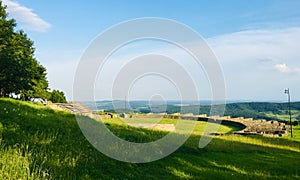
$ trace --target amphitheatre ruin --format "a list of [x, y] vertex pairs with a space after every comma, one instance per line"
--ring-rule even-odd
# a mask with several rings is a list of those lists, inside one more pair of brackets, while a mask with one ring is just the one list
[[[172, 114], [168, 114], [164, 113], [160, 114], [155, 114], [151, 113], [147, 114], [140, 114], [136, 113], [136, 114], [128, 116], [128, 118], [149, 118], [160, 117], [174, 119], [187, 120], [202, 121], [221, 124], [225, 125], [234, 126], [239, 128], [242, 130], [232, 132], [232, 134], [247, 135], [256, 135], [272, 137], [285, 136], [289, 134], [290, 128], [284, 123], [279, 122], [274, 120], [268, 121], [264, 119], [256, 120], [252, 118], [236, 117], [235, 118], [228, 116], [207, 116], [206, 114], [196, 115], [191, 114], [193, 113], [187, 114], [182, 114], [178, 113]], [[99, 115], [98, 113], [93, 111], [89, 109], [84, 105], [78, 102], [73, 102], [69, 103], [63, 103], [51, 104], [52, 108], [54, 108], [68, 111], [75, 114], [83, 115], [88, 116], [95, 119], [108, 118], [113, 118], [117, 117], [113, 114], [107, 113], [103, 115]], [[161, 124], [152, 125], [152, 126], [144, 124], [130, 124], [137, 127], [151, 128], [159, 130], [165, 130], [172, 131], [175, 127], [168, 124], [163, 125]], [[212, 135], [222, 135], [215, 132], [211, 132]]]

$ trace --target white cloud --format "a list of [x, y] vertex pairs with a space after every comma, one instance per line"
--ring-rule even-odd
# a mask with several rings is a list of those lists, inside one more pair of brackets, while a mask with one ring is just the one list
[[[300, 63], [298, 60], [300, 57], [299, 49], [300, 35], [300, 27], [298, 28], [289, 28], [277, 30], [251, 30], [228, 34], [207, 39], [207, 41], [217, 56], [224, 72], [226, 83], [227, 99], [240, 99], [273, 100], [281, 97], [278, 93], [282, 92], [282, 88], [289, 87], [295, 91], [300, 91], [299, 85], [300, 79], [297, 73], [300, 73]], [[194, 64], [189, 62], [188, 55], [180, 48], [163, 44], [147, 43], [138, 44], [141, 46], [131, 46], [120, 52], [119, 56], [115, 57], [118, 63], [126, 63], [127, 56], [130, 59], [137, 55], [149, 52], [156, 54], [163, 54], [175, 60], [179, 60], [179, 64], [186, 68], [195, 81], [200, 91], [200, 96], [205, 98], [210, 97], [210, 85], [206, 81], [202, 79], [203, 72]], [[121, 67], [121, 65], [114, 64], [110, 67]], [[113, 72], [112, 68], [107, 68], [109, 73]], [[107, 96], [105, 93], [101, 92], [101, 95]], [[148, 90], [144, 90], [143, 94]], [[112, 78], [111, 74], [109, 77]]]
[[281, 88], [289, 87], [295, 91], [300, 91], [299, 85], [300, 81], [299, 75], [300, 73], [300, 53], [299, 49], [300, 35], [300, 27], [287, 27], [289, 28], [261, 30], [250, 30], [227, 34], [210, 38], [206, 40], [212, 48], [219, 60], [223, 68], [225, 75], [228, 99], [244, 98], [257, 99], [272, 99], [279, 98], [278, 93], [283, 89]]
[[[297, 60], [300, 58], [299, 46], [300, 38], [300, 27], [298, 28], [289, 28], [278, 30], [252, 30], [222, 35], [207, 40], [210, 45], [217, 56], [223, 68], [226, 82], [227, 99], [271, 100], [278, 100], [286, 98], [282, 94], [282, 90], [287, 87], [291, 89], [295, 92], [300, 92], [300, 79], [298, 73], [300, 73], [300, 61]], [[114, 73], [118, 73], [119, 67], [121, 67], [131, 59], [139, 55], [151, 53], [164, 54], [171, 58], [178, 59], [179, 63], [187, 69], [194, 79], [200, 92], [201, 99], [205, 99], [210, 98], [210, 86], [206, 81], [202, 79], [203, 72], [194, 65], [184, 61], [188, 61], [186, 53], [174, 46], [167, 46], [166, 44], [145, 42], [132, 45], [118, 51], [110, 60], [103, 73], [107, 73], [107, 76], [99, 76], [96, 82], [95, 87], [97, 94], [94, 96], [98, 99], [104, 99], [110, 96], [111, 93], [107, 87], [102, 85], [113, 81]], [[46, 55], [39, 53], [40, 59], [44, 60], [49, 73], [48, 77], [52, 88], [64, 90], [67, 94], [69, 101], [72, 96], [74, 74], [75, 74], [81, 51], [66, 53], [65, 49], [59, 52], [54, 52], [45, 51]], [[294, 100], [300, 100], [299, 95], [294, 94]], [[101, 81], [103, 77], [107, 81]], [[57, 61], [53, 62], [54, 58]]]
[[[296, 63], [300, 56], [299, 50], [300, 32], [300, 27], [293, 27], [295, 28], [290, 28], [275, 30], [251, 30], [238, 32], [215, 37], [208, 39], [208, 42], [211, 46], [221, 61], [231, 62], [234, 61], [244, 61], [244, 62], [262, 59], [270, 59], [279, 60], [284, 62], [288, 64], [292, 63]], [[299, 63], [296, 65], [300, 65]]]
[[17, 23], [23, 28], [29, 30], [41, 32], [46, 32], [50, 27], [51, 29], [51, 24], [42, 19], [36, 14], [34, 13], [32, 9], [26, 8], [28, 7], [23, 6], [17, 2], [16, 2], [9, 0], [3, 0], [3, 2], [7, 7], [7, 11], [9, 14], [9, 16], [15, 19], [16, 19]]
[[276, 63], [275, 68], [281, 72], [289, 72], [292, 70], [285, 64], [277, 64]]
[[277, 70], [283, 73], [300, 73], [300, 68], [293, 68], [289, 67], [285, 64], [284, 63], [282, 64], [276, 64], [275, 67]]

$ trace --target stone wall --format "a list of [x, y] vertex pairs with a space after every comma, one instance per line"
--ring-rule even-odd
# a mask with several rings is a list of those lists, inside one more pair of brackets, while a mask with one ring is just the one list
[[200, 115], [190, 115], [192, 114], [185, 115], [181, 115], [177, 113], [178, 114], [168, 114], [164, 115], [164, 118], [178, 119], [187, 120], [193, 120], [209, 122], [238, 127], [242, 129], [241, 131], [234, 132], [234, 134], [250, 135], [254, 135], [273, 136], [271, 137], [278, 136], [283, 136], [287, 135], [290, 130], [290, 128], [288, 127], [283, 123], [276, 121], [256, 120], [253, 120], [253, 118], [246, 118], [242, 117], [232, 118], [229, 116], [222, 116], [224, 117], [216, 116], [212, 116], [208, 117], [208, 116], [204, 114]]

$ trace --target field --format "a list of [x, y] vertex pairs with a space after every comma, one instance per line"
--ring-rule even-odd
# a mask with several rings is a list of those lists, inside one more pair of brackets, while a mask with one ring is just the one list
[[[198, 149], [198, 143], [206, 123], [198, 121], [194, 133], [185, 144], [168, 157], [151, 163], [135, 164], [122, 162], [109, 158], [96, 150], [85, 138], [82, 134], [73, 115], [66, 112], [53, 110], [41, 105], [7, 99], [0, 99], [0, 151], [1, 155], [0, 162], [0, 179], [37, 179], [41, 178], [52, 179], [154, 179], [160, 178], [169, 179], [181, 178], [186, 179], [300, 179], [300, 126], [294, 127], [294, 138], [287, 137], [275, 138], [270, 138], [254, 136], [240, 136], [228, 135], [215, 137], [209, 145], [202, 149]], [[149, 142], [164, 136], [166, 132], [135, 128], [127, 125], [119, 119], [107, 119], [103, 121], [113, 133], [124, 139], [134, 142]], [[222, 126], [218, 131], [225, 134], [237, 129], [232, 127]], [[158, 123], [176, 123], [176, 120], [164, 119]]]
[[[268, 112], [264, 113], [269, 117], [271, 117], [275, 119], [289, 120], [289, 118], [290, 118], [288, 113], [285, 111], [279, 111], [279, 113]], [[300, 111], [298, 110], [291, 110], [292, 120], [296, 120], [295, 119], [299, 120], [300, 115]]]

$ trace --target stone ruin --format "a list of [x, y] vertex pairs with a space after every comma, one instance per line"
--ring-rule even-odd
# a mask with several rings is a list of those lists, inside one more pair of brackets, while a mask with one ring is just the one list
[[[145, 117], [159, 117], [175, 119], [190, 120], [202, 121], [216, 123], [233, 126], [241, 128], [243, 130], [233, 132], [233, 134], [248, 135], [259, 135], [273, 137], [282, 136], [286, 136], [290, 131], [290, 127], [280, 122], [274, 120], [270, 121], [267, 121], [263, 119], [259, 120], [253, 120], [253, 118], [247, 118], [241, 117], [233, 118], [229, 116], [207, 116], [206, 114], [196, 115], [191, 114], [193, 113], [185, 114], [176, 113], [172, 114], [168, 114], [164, 113], [158, 114], [149, 113], [144, 115], [136, 114], [132, 116], [132, 118]], [[70, 103], [59, 103], [54, 105], [60, 108], [76, 114], [86, 115], [95, 118], [113, 118], [111, 114], [108, 114], [102, 117], [100, 117], [101, 115], [95, 113], [82, 104], [77, 102]]]
[[216, 116], [209, 116], [209, 117], [205, 114], [200, 115], [182, 114], [184, 115], [174, 114], [170, 114], [163, 116], [166, 118], [180, 119], [193, 120], [209, 122], [216, 123], [238, 127], [242, 129], [241, 131], [236, 131], [232, 133], [234, 134], [247, 135], [259, 135], [271, 137], [284, 136], [288, 135], [288, 132], [290, 132], [290, 127], [281, 122], [279, 122], [275, 120], [267, 121], [263, 119], [259, 120], [253, 120], [253, 118], [247, 118], [241, 117], [233, 118], [229, 116], [222, 116], [224, 117]]

